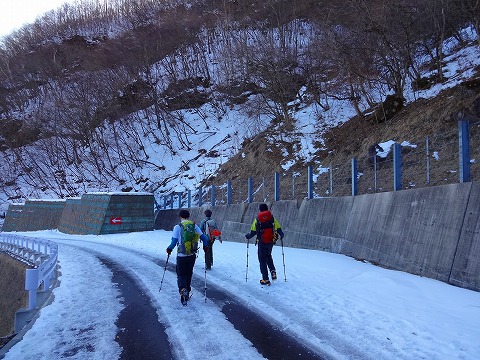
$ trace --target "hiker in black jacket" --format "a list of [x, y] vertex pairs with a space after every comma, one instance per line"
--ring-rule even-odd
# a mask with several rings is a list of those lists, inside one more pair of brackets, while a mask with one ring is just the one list
[[217, 227], [215, 220], [212, 219], [212, 211], [207, 209], [204, 213], [207, 218], [203, 219], [200, 225], [200, 228], [205, 235], [209, 238], [208, 245], [208, 252], [205, 253], [205, 265], [207, 270], [210, 270], [213, 265], [213, 244], [217, 238], [222, 244], [221, 233]]
[[247, 240], [256, 235], [256, 245], [258, 245], [258, 256], [260, 268], [262, 275], [262, 279], [260, 280], [260, 284], [265, 285], [270, 285], [268, 270], [270, 270], [272, 281], [277, 279], [276, 271], [271, 253], [272, 253], [273, 246], [276, 242], [279, 236], [283, 241], [284, 234], [279, 223], [268, 209], [267, 205], [262, 203], [259, 207], [259, 212], [257, 217], [253, 222], [249, 233], [245, 235]]

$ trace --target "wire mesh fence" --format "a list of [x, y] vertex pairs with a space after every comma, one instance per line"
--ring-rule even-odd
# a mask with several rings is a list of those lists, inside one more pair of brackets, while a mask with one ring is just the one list
[[[226, 183], [216, 184], [186, 193], [174, 193], [163, 199], [163, 207], [168, 208], [205, 205], [222, 205], [255, 202], [272, 202], [276, 200], [302, 200], [306, 198], [314, 198], [353, 195], [352, 178], [352, 161], [341, 164], [320, 164], [310, 167], [311, 175], [308, 168], [301, 172], [295, 171], [286, 171], [280, 174], [254, 178], [236, 179]], [[460, 182], [460, 163], [459, 128], [449, 131], [418, 139], [414, 142], [401, 144], [401, 189], [412, 189]], [[393, 191], [395, 167], [392, 148], [384, 149], [384, 156], [374, 155], [356, 159], [357, 195]], [[480, 123], [469, 123], [469, 148], [470, 181], [480, 180]]]

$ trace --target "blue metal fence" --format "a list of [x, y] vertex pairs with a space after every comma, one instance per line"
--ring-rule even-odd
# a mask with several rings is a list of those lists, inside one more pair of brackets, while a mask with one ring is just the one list
[[[242, 180], [229, 180], [225, 183], [198, 188], [193, 198], [192, 191], [176, 192], [162, 196], [163, 209], [200, 206], [207, 204], [212, 206], [245, 203], [300, 199], [311, 199], [321, 197], [355, 195], [440, 185], [457, 182], [468, 182], [475, 178], [480, 180], [480, 167], [476, 166], [480, 162], [480, 123], [471, 123], [461, 120], [458, 124], [458, 130], [425, 138], [424, 144], [404, 145], [393, 143], [391, 158], [380, 159], [376, 156], [359, 159], [353, 158], [350, 164], [329, 164], [328, 169], [321, 167], [316, 173], [313, 166], [308, 166], [305, 175], [297, 172], [281, 174], [277, 172], [271, 177], [256, 179], [252, 177]], [[474, 173], [472, 177], [472, 166], [475, 166]]]

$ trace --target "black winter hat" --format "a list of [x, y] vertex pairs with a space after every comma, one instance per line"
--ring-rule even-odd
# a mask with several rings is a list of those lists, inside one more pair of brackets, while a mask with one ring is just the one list
[[190, 214], [188, 210], [182, 209], [179, 214], [179, 218], [180, 217], [184, 219], [188, 219], [190, 216]]
[[267, 211], [268, 209], [268, 208], [267, 204], [266, 204], [263, 203], [259, 205], [259, 211]]
[[206, 217], [211, 217], [212, 215], [212, 211], [207, 209], [204, 213]]

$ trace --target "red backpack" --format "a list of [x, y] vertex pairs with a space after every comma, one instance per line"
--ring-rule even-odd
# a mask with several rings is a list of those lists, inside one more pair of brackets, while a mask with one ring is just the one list
[[263, 211], [258, 214], [257, 220], [256, 224], [257, 236], [261, 242], [266, 243], [272, 243], [274, 236], [274, 218], [271, 212], [269, 210]]

